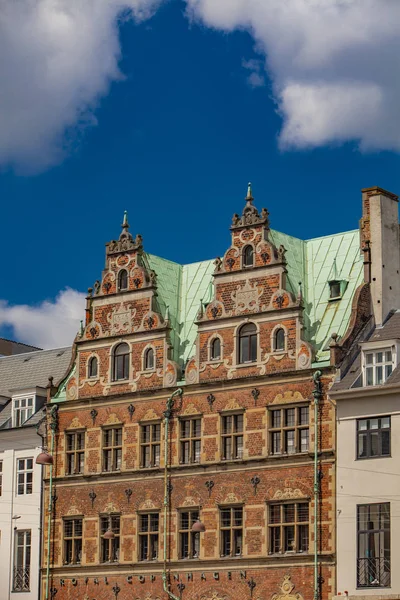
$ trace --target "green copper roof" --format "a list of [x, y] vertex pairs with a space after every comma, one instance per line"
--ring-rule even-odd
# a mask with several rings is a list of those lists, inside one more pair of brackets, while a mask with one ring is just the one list
[[[304, 336], [315, 348], [317, 362], [329, 360], [329, 344], [331, 332], [336, 332], [340, 337], [345, 334], [349, 321], [353, 296], [356, 289], [362, 282], [363, 264], [359, 248], [359, 232], [356, 230], [304, 241], [271, 229], [270, 234], [271, 241], [277, 246], [283, 245], [286, 250], [288, 288], [297, 296], [301, 282], [304, 304]], [[171, 337], [174, 361], [183, 362], [195, 353], [195, 346], [197, 331], [195, 320], [201, 302], [206, 303], [212, 299], [212, 274], [214, 270], [213, 259], [186, 265], [180, 265], [153, 255], [146, 254], [149, 265], [157, 273], [159, 310], [164, 316], [168, 305], [170, 322], [172, 327]], [[346, 281], [346, 288], [340, 300], [329, 301], [329, 286], [328, 281], [334, 279]]]

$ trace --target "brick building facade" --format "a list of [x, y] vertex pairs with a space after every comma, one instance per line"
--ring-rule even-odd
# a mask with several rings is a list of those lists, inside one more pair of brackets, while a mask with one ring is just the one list
[[[42, 569], [43, 597], [60, 600], [167, 599], [163, 577], [170, 595], [187, 600], [330, 598], [335, 591], [335, 452], [334, 408], [325, 395], [336, 373], [329, 361], [329, 341], [332, 330], [344, 335], [351, 321], [347, 339], [354, 338], [359, 322], [357, 287], [363, 279], [357, 231], [305, 242], [271, 231], [267, 209], [257, 212], [249, 186], [242, 215], [234, 215], [231, 228], [232, 243], [221, 260], [187, 269], [144, 253], [141, 236], [132, 237], [125, 215], [120, 238], [106, 245], [106, 264], [101, 278], [88, 292], [85, 324], [75, 340], [73, 358], [66, 378], [56, 387], [50, 387], [49, 437], [54, 436], [54, 463], [46, 478], [47, 502], [51, 493], [51, 511], [46, 515]], [[206, 531], [192, 532], [192, 525], [200, 519]], [[196, 315], [188, 308], [197, 302]], [[193, 283], [183, 290], [183, 281]]]

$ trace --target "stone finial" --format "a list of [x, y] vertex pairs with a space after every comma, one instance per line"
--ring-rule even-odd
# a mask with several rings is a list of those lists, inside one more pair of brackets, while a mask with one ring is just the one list
[[128, 217], [128, 213], [126, 209], [124, 212], [124, 214], [122, 226], [123, 229], [127, 229], [129, 228]]
[[252, 195], [252, 185], [250, 181], [248, 184], [247, 191], [247, 195], [245, 199], [247, 201], [251, 203], [254, 199]]

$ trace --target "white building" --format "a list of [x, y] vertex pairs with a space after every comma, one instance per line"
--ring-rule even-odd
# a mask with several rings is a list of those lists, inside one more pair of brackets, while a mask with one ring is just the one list
[[346, 344], [346, 337], [339, 345], [335, 338], [331, 346], [334, 365], [339, 366], [338, 379], [330, 391], [330, 398], [337, 408], [337, 466], [336, 489], [337, 537], [337, 596], [400, 599], [400, 309], [400, 258], [397, 197], [378, 189], [363, 190], [363, 219], [361, 223], [361, 237], [365, 268], [363, 289], [353, 304], [352, 326], [356, 335], [351, 344]]
[[12, 356], [0, 357], [0, 600], [7, 600], [39, 600], [39, 575], [41, 547], [42, 467], [35, 462], [36, 457], [41, 451], [42, 440], [38, 433], [38, 426], [44, 418], [44, 405], [46, 401], [46, 387], [50, 375], [57, 381], [66, 373], [71, 356], [71, 348], [64, 348], [55, 350], [31, 352]]

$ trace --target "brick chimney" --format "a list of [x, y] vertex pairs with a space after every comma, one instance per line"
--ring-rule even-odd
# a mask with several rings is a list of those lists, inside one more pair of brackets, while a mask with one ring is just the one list
[[379, 187], [371, 187], [362, 190], [362, 205], [363, 215], [360, 221], [360, 235], [361, 249], [364, 254], [364, 281], [371, 284], [372, 306], [376, 325], [382, 325], [391, 309], [400, 309], [400, 249], [398, 211], [398, 196]]

